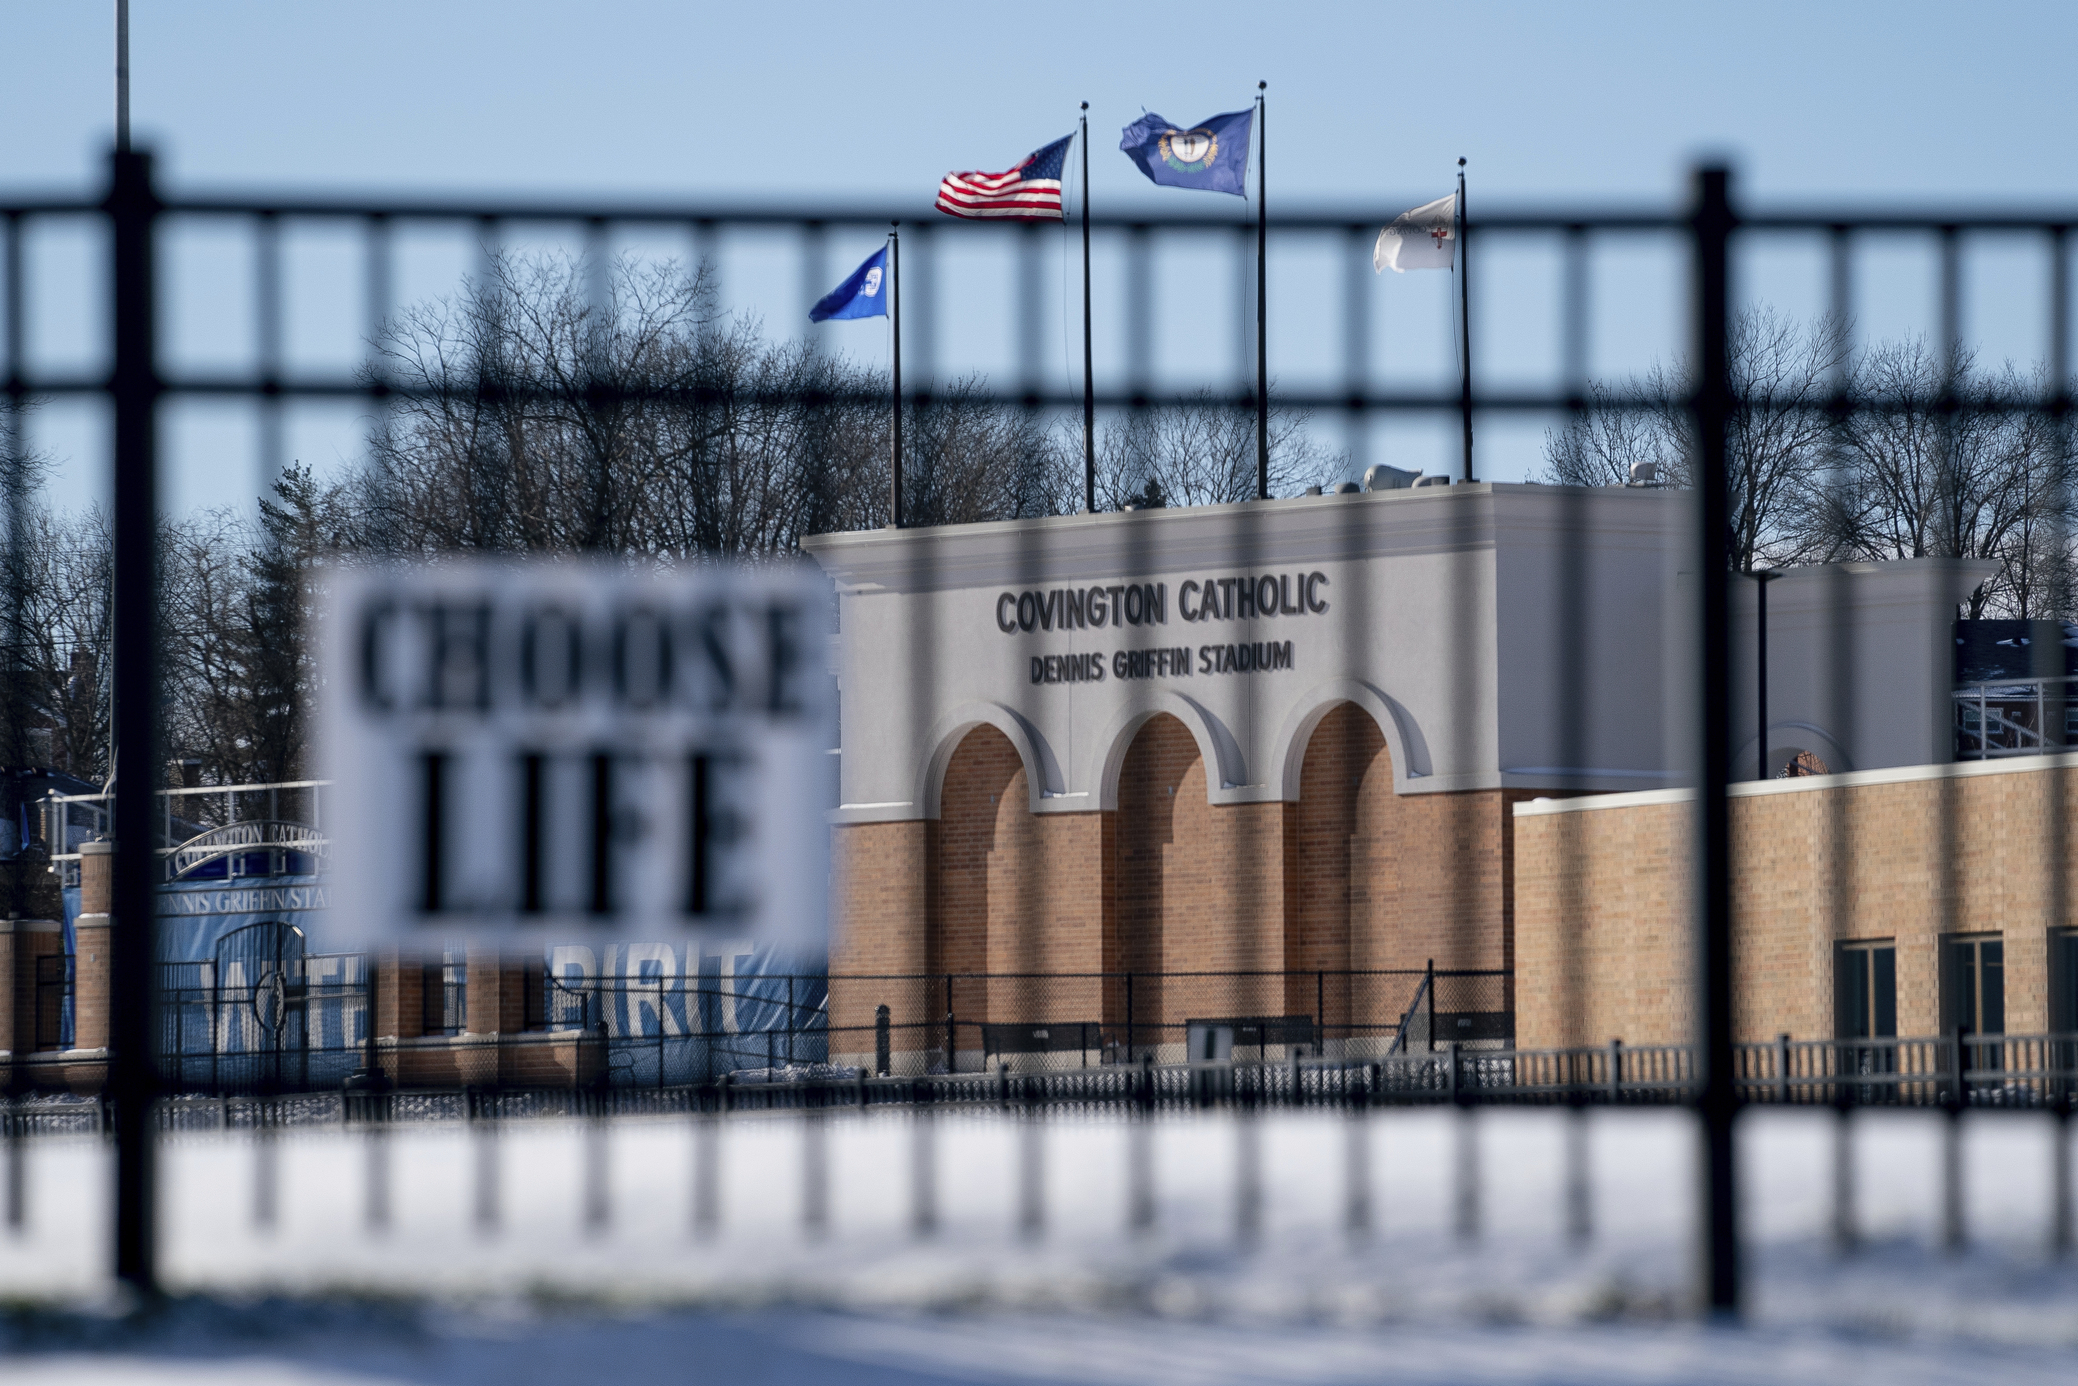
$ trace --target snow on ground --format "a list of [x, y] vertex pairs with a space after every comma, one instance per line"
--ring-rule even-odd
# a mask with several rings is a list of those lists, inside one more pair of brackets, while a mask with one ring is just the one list
[[[689, 1120], [512, 1125], [494, 1139], [462, 1126], [397, 1126], [388, 1137], [392, 1225], [367, 1232], [368, 1137], [358, 1131], [285, 1131], [274, 1141], [277, 1225], [254, 1226], [255, 1179], [263, 1158], [249, 1136], [180, 1136], [162, 1147], [162, 1252], [168, 1283], [188, 1298], [157, 1323], [135, 1324], [102, 1310], [108, 1151], [96, 1142], [29, 1141], [30, 1227], [0, 1242], [0, 1294], [46, 1307], [0, 1318], [9, 1381], [191, 1380], [568, 1382], [654, 1363], [699, 1363], [701, 1381], [1593, 1381], [1921, 1381], [2078, 1379], [2078, 1270], [2047, 1255], [2054, 1121], [2035, 1114], [1977, 1113], [1961, 1124], [1968, 1250], [1951, 1256], [1938, 1249], [1943, 1115], [1909, 1111], [1857, 1113], [1854, 1150], [1861, 1251], [1843, 1260], [1829, 1242], [1834, 1124], [1831, 1113], [1750, 1111], [1741, 1126], [1751, 1328], [1706, 1332], [1684, 1318], [1692, 1253], [1693, 1122], [1681, 1111], [1598, 1111], [1586, 1117], [1592, 1238], [1581, 1248], [1566, 1239], [1566, 1112], [1498, 1109], [1475, 1114], [1480, 1234], [1467, 1242], [1452, 1232], [1460, 1115], [1446, 1110], [1388, 1110], [1365, 1122], [1373, 1229], [1356, 1240], [1342, 1226], [1353, 1122], [1334, 1112], [1164, 1118], [1150, 1125], [1157, 1218], [1149, 1234], [1126, 1231], [1132, 1123], [1105, 1117], [1043, 1123], [1045, 1232], [1032, 1241], [1017, 1232], [1021, 1126], [997, 1115], [940, 1110], [932, 1122], [939, 1226], [922, 1241], [910, 1229], [917, 1128], [906, 1114], [831, 1115], [822, 1126], [830, 1182], [826, 1233], [803, 1230], [807, 1127], [800, 1115], [732, 1117], [719, 1131], [721, 1226], [710, 1239], [693, 1235], [696, 1129]], [[1263, 1201], [1258, 1235], [1240, 1236], [1237, 1173], [1249, 1140], [1257, 1142]], [[586, 1142], [604, 1139], [608, 1224], [585, 1223]], [[487, 1148], [496, 1154], [499, 1227], [477, 1227], [477, 1175]]]

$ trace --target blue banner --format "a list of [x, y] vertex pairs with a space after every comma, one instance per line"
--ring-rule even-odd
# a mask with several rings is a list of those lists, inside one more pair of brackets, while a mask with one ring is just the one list
[[842, 283], [817, 303], [808, 315], [813, 323], [834, 319], [852, 319], [888, 315], [887, 248], [883, 246], [866, 260]]
[[1253, 111], [1244, 110], [1216, 115], [1193, 127], [1177, 127], [1158, 114], [1149, 113], [1124, 129], [1120, 147], [1153, 183], [1246, 196], [1245, 183]]

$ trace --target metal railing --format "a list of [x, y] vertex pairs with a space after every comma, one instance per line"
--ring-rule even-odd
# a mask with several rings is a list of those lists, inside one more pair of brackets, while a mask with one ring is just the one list
[[[264, 1099], [268, 1124], [303, 1126], [359, 1121], [441, 1121], [480, 1117], [519, 1119], [743, 1111], [888, 1108], [919, 1104], [1010, 1105], [1027, 1110], [1134, 1108], [1177, 1110], [1227, 1106], [1329, 1107], [1455, 1104], [1473, 1106], [1660, 1106], [1693, 1103], [1697, 1088], [1697, 1051], [1686, 1045], [1624, 1045], [1539, 1049], [1474, 1047], [1450, 1040], [1432, 1051], [1353, 1060], [1304, 1054], [1157, 1063], [1150, 1048], [1135, 1061], [1019, 1067], [1006, 1057], [974, 1072], [892, 1074], [810, 1058], [809, 1031], [796, 1033], [797, 1057], [789, 1063], [778, 1031], [678, 1038], [712, 1042], [715, 1061], [694, 1078], [661, 1083], [632, 1063], [594, 1062], [587, 1080], [556, 1085], [498, 1080], [494, 1063], [480, 1058], [447, 1086], [350, 1083], [368, 1049], [360, 1040], [291, 1049], [270, 1045], [253, 1019], [238, 1013], [244, 998], [202, 986], [176, 990], [169, 1011], [195, 1034], [246, 1032], [212, 1053], [205, 1041], [167, 1056], [167, 1072], [182, 1083], [161, 1117], [167, 1129], [188, 1129], [208, 1120], [178, 1113], [247, 1111]], [[1742, 1104], [1781, 1107], [2066, 1110], [2078, 1102], [2078, 1033], [1754, 1042], [1735, 1045], [1736, 1087]], [[98, 1130], [104, 1099], [23, 1095], [16, 1108], [35, 1133]], [[358, 1017], [358, 980], [295, 986], [290, 1003], [313, 1031]], [[591, 1031], [572, 1031], [570, 1040], [624, 1053], [654, 1045], [656, 1036], [613, 1040]], [[395, 1065], [397, 1051], [383, 1045], [376, 1062]]]
[[1957, 760], [1989, 759], [2046, 754], [2078, 743], [2078, 697], [2073, 697], [2078, 679], [2068, 675], [1976, 682], [1959, 686], [1953, 693], [1955, 752]]
[[335, 1089], [364, 1066], [367, 1049], [369, 981], [363, 954], [288, 955], [253, 966], [241, 960], [161, 963], [159, 1067], [169, 1091], [181, 1094], [288, 1093]]
[[[331, 783], [323, 779], [280, 782], [164, 788], [152, 791], [160, 802], [154, 824], [155, 848], [165, 880], [181, 878], [220, 860], [233, 875], [282, 875], [292, 864], [309, 873], [322, 870], [329, 848], [323, 820], [323, 791]], [[67, 887], [77, 886], [80, 855], [69, 842], [75, 814], [86, 815], [90, 836], [106, 838], [110, 831], [112, 791], [92, 794], [48, 795], [39, 800], [45, 840], [55, 849], [48, 854], [51, 869]], [[195, 804], [200, 814], [176, 814], [176, 801]], [[304, 807], [304, 816], [284, 817], [284, 798], [289, 808]], [[256, 855], [262, 859], [245, 870], [245, 858]], [[222, 799], [220, 810], [210, 801]]]

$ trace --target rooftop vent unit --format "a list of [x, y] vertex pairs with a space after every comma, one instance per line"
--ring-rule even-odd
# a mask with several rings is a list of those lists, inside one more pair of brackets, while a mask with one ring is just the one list
[[1409, 471], [1382, 464], [1376, 464], [1366, 469], [1363, 480], [1363, 490], [1374, 492], [1406, 488], [1413, 485], [1420, 474], [1416, 471]]

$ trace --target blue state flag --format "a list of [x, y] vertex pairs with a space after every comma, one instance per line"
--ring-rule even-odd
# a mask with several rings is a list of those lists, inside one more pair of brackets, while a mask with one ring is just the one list
[[1253, 111], [1244, 110], [1216, 115], [1192, 127], [1177, 127], [1158, 114], [1149, 113], [1124, 129], [1121, 147], [1154, 183], [1245, 196], [1245, 180]]
[[887, 248], [883, 246], [866, 260], [836, 288], [818, 302], [809, 313], [811, 321], [818, 323], [832, 319], [854, 319], [887, 315]]

